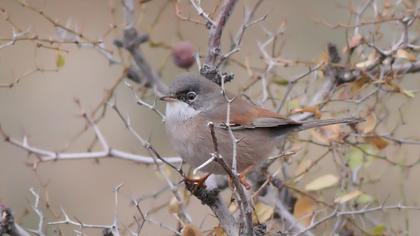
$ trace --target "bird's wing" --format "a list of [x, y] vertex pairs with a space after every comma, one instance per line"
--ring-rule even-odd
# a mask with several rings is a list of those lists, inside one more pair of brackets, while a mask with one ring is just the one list
[[[301, 123], [287, 118], [268, 110], [251, 104], [243, 100], [237, 99], [231, 104], [230, 118], [230, 122], [229, 126], [234, 130], [241, 129], [270, 128], [275, 127], [287, 127], [300, 126]], [[215, 110], [219, 111], [213, 114], [218, 117], [224, 117], [224, 119], [219, 121], [220, 124], [224, 124], [226, 128], [226, 104]]]
[[253, 108], [249, 110], [241, 116], [237, 116], [231, 119], [231, 125], [235, 129], [245, 129], [266, 128], [281, 127], [300, 126], [301, 123], [292, 120], [281, 116], [275, 113], [265, 109], [257, 107], [253, 107]]

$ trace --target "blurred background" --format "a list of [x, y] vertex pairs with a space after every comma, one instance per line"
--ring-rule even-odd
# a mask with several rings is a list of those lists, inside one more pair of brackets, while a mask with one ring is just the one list
[[[69, 45], [60, 46], [61, 51], [37, 47], [33, 41], [25, 40], [0, 50], [0, 84], [7, 84], [21, 77], [20, 82], [11, 88], [0, 87], [0, 124], [7, 134], [20, 140], [26, 135], [31, 145], [55, 151], [65, 150], [71, 152], [86, 151], [95, 134], [90, 130], [72, 142], [73, 138], [83, 129], [85, 122], [80, 116], [80, 108], [74, 103], [75, 98], [79, 99], [84, 110], [92, 112], [122, 73], [122, 66], [109, 64], [108, 60], [96, 50]], [[19, 222], [26, 227], [36, 227], [36, 218], [29, 208], [34, 200], [29, 190], [32, 186], [50, 204], [46, 214], [50, 219], [59, 218], [60, 208], [86, 223], [99, 224], [112, 224], [114, 212], [114, 202], [113, 187], [122, 183], [118, 209], [121, 221], [129, 222], [135, 211], [129, 200], [158, 191], [166, 185], [153, 166], [146, 166], [128, 161], [108, 159], [77, 161], [62, 161], [42, 163], [35, 169], [30, 165], [35, 160], [26, 151], [0, 141], [0, 201], [12, 208]], [[344, 29], [332, 29], [316, 22], [321, 20], [332, 23], [348, 22], [349, 14], [345, 1], [265, 0], [255, 16], [269, 15], [265, 21], [248, 29], [245, 35], [241, 50], [234, 58], [244, 62], [245, 58], [252, 66], [264, 68], [256, 42], [266, 40], [266, 30], [275, 31], [285, 24], [285, 33], [280, 36], [284, 41], [282, 56], [293, 60], [318, 61], [328, 42], [336, 43], [340, 49], [345, 46], [346, 34]], [[144, 55], [154, 68], [160, 69], [161, 76], [167, 84], [178, 74], [187, 71], [174, 65], [170, 57], [170, 47], [181, 41], [190, 41], [201, 54], [207, 53], [208, 32], [202, 25], [181, 21], [176, 16], [173, 1], [154, 0], [143, 5], [136, 22], [138, 30], [150, 34], [151, 41], [160, 43], [166, 47], [154, 47], [150, 43], [143, 46]], [[87, 37], [94, 40], [103, 39], [107, 48], [119, 55], [111, 41], [121, 36], [123, 19], [120, 1], [88, 0], [26, 0], [30, 5], [43, 10], [48, 16], [83, 33]], [[370, 175], [379, 180], [365, 186], [367, 192], [378, 199], [386, 199], [390, 202], [403, 201], [411, 205], [417, 203], [420, 198], [418, 183], [420, 169], [414, 166], [410, 172], [376, 161], [370, 167]], [[176, 156], [168, 142], [160, 117], [146, 108], [138, 106], [131, 91], [122, 82], [115, 92], [119, 109], [130, 118], [134, 127], [143, 137], [148, 138], [162, 156]], [[53, 37], [57, 35], [53, 26], [41, 16], [21, 6], [17, 0], [0, 0], [0, 8], [7, 11], [8, 16], [23, 30], [28, 29], [43, 38]], [[108, 110], [106, 117], [98, 124], [110, 146], [130, 152], [147, 155], [149, 154], [127, 130], [115, 112]], [[420, 100], [417, 96], [408, 102], [403, 98], [396, 98], [387, 106], [402, 106], [406, 125], [398, 134], [403, 137], [415, 137], [419, 132], [418, 121]], [[165, 205], [172, 196], [167, 192], [157, 198], [145, 200], [141, 205], [143, 211], [163, 208], [151, 217], [175, 227], [177, 222]], [[419, 214], [414, 212], [398, 212], [392, 216], [378, 213], [378, 221], [396, 225], [409, 224], [412, 236], [420, 230], [420, 226], [412, 224], [418, 221]], [[222, 45], [227, 48], [230, 44], [230, 38], [242, 23], [244, 5], [252, 5], [254, 1], [239, 1], [225, 31]], [[203, 230], [209, 230], [214, 226], [215, 219], [209, 215], [209, 210], [193, 198], [188, 210], [192, 215], [194, 224], [199, 225], [204, 221]], [[236, 79], [228, 88], [233, 91], [239, 91], [250, 78], [246, 71], [233, 63], [227, 68], [236, 74]], [[403, 150], [384, 153], [398, 160], [414, 160], [419, 157], [418, 146], [405, 146]], [[322, 160], [318, 167], [307, 175], [304, 181], [334, 168], [332, 160]], [[305, 71], [305, 66], [299, 65], [276, 70], [286, 79]], [[3, 17], [0, 21], [0, 38], [11, 38], [13, 28]], [[146, 223], [143, 234], [169, 235], [169, 233], [157, 225]], [[404, 87], [415, 90], [419, 88], [420, 82], [418, 74], [404, 79]], [[184, 0], [179, 3], [183, 14], [200, 20], [187, 1]], [[203, 1], [204, 9], [211, 9], [216, 1]], [[281, 98], [284, 91], [280, 88], [274, 90], [275, 96]], [[398, 37], [391, 31], [385, 31], [391, 41]], [[57, 54], [62, 58], [64, 65], [57, 67]], [[251, 90], [250, 96], [259, 96], [259, 90]], [[115, 24], [120, 27], [110, 31], [111, 24]], [[189, 70], [196, 73], [198, 67], [194, 66]], [[163, 104], [158, 103], [159, 110], [164, 110]], [[362, 1], [352, 1], [355, 6]], [[46, 71], [34, 71], [37, 67]], [[71, 227], [60, 227], [66, 231]]]

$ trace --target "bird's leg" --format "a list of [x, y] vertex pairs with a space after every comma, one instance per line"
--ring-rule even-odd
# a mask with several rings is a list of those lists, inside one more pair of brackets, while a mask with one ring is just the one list
[[[251, 189], [251, 186], [249, 182], [247, 181], [246, 176], [254, 167], [256, 165], [249, 165], [243, 170], [239, 173], [238, 177], [239, 181], [247, 190]], [[230, 182], [232, 182], [232, 180], [233, 179], [229, 178]]]

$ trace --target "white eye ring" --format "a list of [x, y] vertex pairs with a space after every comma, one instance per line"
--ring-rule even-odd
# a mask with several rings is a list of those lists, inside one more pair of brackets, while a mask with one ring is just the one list
[[195, 92], [191, 91], [187, 93], [186, 96], [187, 100], [190, 101], [190, 102], [195, 100], [197, 96], [197, 94]]

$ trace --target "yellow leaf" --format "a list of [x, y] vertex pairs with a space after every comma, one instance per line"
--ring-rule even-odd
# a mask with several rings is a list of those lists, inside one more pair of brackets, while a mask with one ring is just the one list
[[65, 62], [64, 56], [60, 53], [58, 52], [56, 56], [56, 67], [58, 68], [62, 68], [64, 66]]
[[213, 230], [213, 232], [214, 236], [226, 236], [225, 232], [222, 227], [218, 226], [216, 226]]
[[291, 99], [293, 100], [289, 100], [287, 103], [288, 109], [289, 111], [294, 110], [298, 108], [299, 108], [300, 104], [299, 106], [299, 101], [296, 99]]
[[308, 159], [304, 159], [306, 160], [301, 161], [297, 167], [295, 171], [294, 178], [295, 176], [295, 182], [297, 182], [301, 179], [302, 179], [305, 172], [311, 167], [313, 163], [312, 160]]
[[170, 201], [169, 200], [168, 209], [170, 213], [175, 213], [173, 214], [179, 213], [181, 208], [180, 204], [176, 198], [177, 197], [172, 197]]
[[274, 81], [272, 82], [280, 86], [287, 86], [289, 84], [289, 80], [288, 80], [284, 78], [275, 78], [271, 81]]
[[337, 184], [339, 180], [335, 175], [331, 174], [328, 174], [321, 176], [312, 181], [308, 184], [305, 186], [305, 190], [308, 191], [316, 191], [320, 190], [333, 186]]
[[182, 236], [204, 236], [204, 234], [195, 226], [191, 224], [186, 224], [183, 228], [181, 234], [182, 232]]
[[299, 196], [294, 207], [294, 216], [300, 224], [306, 227], [307, 226], [311, 224], [312, 217], [317, 207], [317, 205], [315, 201], [308, 197], [304, 196]]
[[351, 200], [361, 195], [362, 193], [362, 192], [358, 190], [353, 190], [355, 191], [352, 191], [348, 193], [343, 195], [336, 198], [335, 197], [334, 203], [337, 203], [342, 204]]
[[401, 58], [406, 59], [412, 62], [416, 61], [416, 55], [405, 50], [401, 49], [399, 49], [396, 54], [397, 59], [398, 58]]
[[274, 209], [273, 207], [268, 205], [261, 202], [258, 202], [255, 206], [255, 210], [253, 216], [253, 222], [258, 223], [264, 223], [273, 217]]
[[380, 224], [376, 226], [372, 229], [372, 234], [376, 236], [379, 236], [384, 235], [385, 230], [385, 226], [382, 224]]

